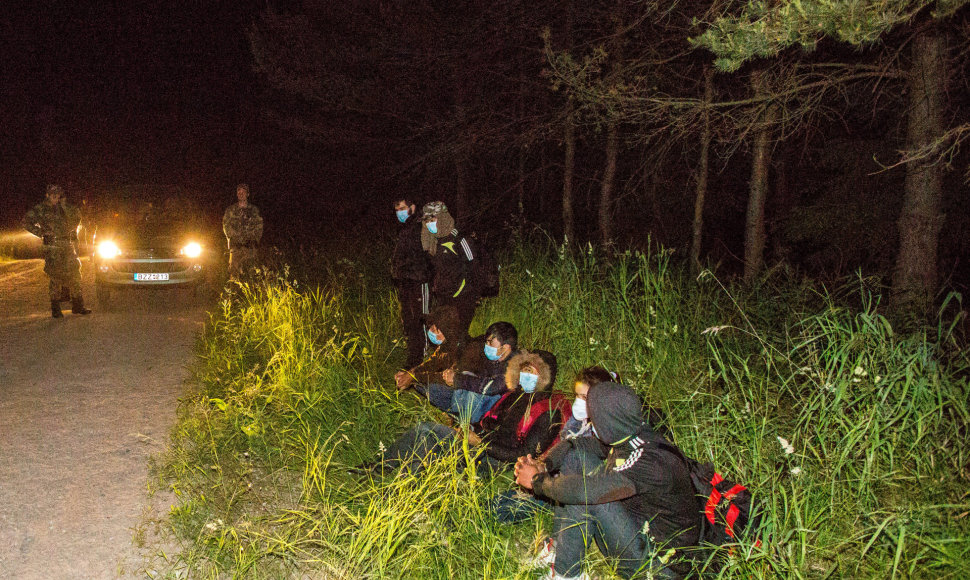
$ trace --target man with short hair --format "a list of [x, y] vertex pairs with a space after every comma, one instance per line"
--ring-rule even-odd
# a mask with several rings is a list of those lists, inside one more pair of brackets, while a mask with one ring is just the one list
[[81, 219], [80, 212], [66, 201], [63, 188], [55, 183], [47, 186], [45, 200], [32, 208], [26, 215], [23, 221], [24, 229], [43, 240], [44, 270], [49, 278], [49, 294], [52, 318], [63, 318], [60, 306], [63, 288], [67, 287], [72, 305], [72, 313], [84, 315], [90, 314], [92, 310], [85, 308], [81, 287], [80, 262], [77, 255], [75, 244], [78, 239], [78, 231]]
[[227, 240], [230, 253], [229, 266], [229, 274], [233, 277], [237, 277], [257, 264], [258, 245], [261, 239], [263, 231], [263, 220], [256, 206], [249, 203], [250, 189], [246, 183], [240, 183], [236, 188], [237, 201], [226, 209], [223, 218], [223, 227]]
[[[401, 225], [392, 257], [391, 269], [392, 279], [397, 289], [401, 308], [402, 325], [407, 343], [407, 357], [405, 368], [412, 368], [420, 364], [423, 359], [427, 344], [422, 317], [429, 313], [430, 299], [430, 265], [428, 256], [423, 249], [421, 243], [421, 220], [414, 216], [416, 205], [401, 197], [394, 202], [394, 208], [397, 219]], [[464, 341], [464, 336], [449, 337], [454, 341]]]
[[448, 369], [442, 373], [442, 378], [447, 386], [433, 383], [428, 387], [428, 399], [434, 406], [455, 416], [462, 422], [474, 423], [480, 420], [498, 400], [505, 391], [505, 376], [509, 360], [519, 353], [516, 328], [510, 322], [501, 321], [490, 324], [484, 335], [472, 340], [463, 350], [456, 369]]

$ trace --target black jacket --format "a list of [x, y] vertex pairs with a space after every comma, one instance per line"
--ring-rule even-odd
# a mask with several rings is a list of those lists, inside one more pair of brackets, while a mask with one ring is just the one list
[[480, 290], [473, 274], [472, 261], [476, 258], [471, 242], [459, 234], [457, 230], [452, 230], [451, 235], [438, 239], [436, 251], [432, 259], [434, 278], [432, 291], [439, 299], [450, 300], [471, 296], [477, 299], [480, 295]]
[[458, 362], [454, 384], [454, 388], [491, 396], [501, 394], [507, 391], [505, 378], [508, 362], [520, 351], [514, 351], [503, 360], [491, 361], [484, 355], [485, 336], [479, 336], [469, 340], [463, 349]]
[[[694, 488], [687, 467], [681, 459], [657, 445], [665, 439], [653, 431], [641, 414], [641, 402], [631, 388], [612, 383], [601, 383], [591, 387], [587, 396], [587, 406], [597, 437], [562, 441], [551, 450], [546, 459], [547, 472], [538, 474], [533, 481], [534, 493], [564, 504], [598, 504], [618, 501], [637, 522], [649, 522], [649, 535], [656, 541], [674, 549], [697, 543], [699, 518]], [[603, 468], [590, 475], [553, 475], [571, 448], [584, 450], [604, 459]]]
[[420, 233], [423, 226], [420, 219], [412, 215], [401, 227], [392, 256], [391, 271], [393, 280], [398, 284], [410, 282], [424, 282], [430, 280], [430, 262], [427, 254], [421, 246]]
[[530, 414], [531, 406], [542, 400], [550, 398], [551, 394], [547, 392], [528, 394], [518, 388], [507, 397], [495, 404], [499, 407], [493, 409], [498, 419], [491, 419], [492, 413], [487, 414], [480, 423], [481, 438], [489, 444], [486, 452], [489, 456], [502, 462], [511, 463], [520, 457], [530, 454], [537, 457], [547, 449], [558, 435], [563, 423], [560, 412], [555, 409], [540, 414], [531, 425], [524, 437], [520, 437], [519, 428], [520, 422]]

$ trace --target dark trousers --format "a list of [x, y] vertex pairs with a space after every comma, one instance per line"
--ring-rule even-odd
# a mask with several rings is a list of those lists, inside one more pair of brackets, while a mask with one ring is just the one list
[[[401, 466], [406, 473], [415, 474], [423, 469], [425, 462], [432, 462], [459, 442], [457, 431], [444, 425], [430, 422], [422, 422], [404, 433], [388, 447], [382, 459], [385, 468], [390, 472]], [[507, 465], [483, 453], [479, 458], [476, 467], [478, 474], [483, 477], [502, 471]]]
[[[589, 545], [595, 542], [603, 555], [617, 560], [617, 571], [623, 578], [631, 578], [639, 571], [651, 570], [654, 578], [678, 578], [679, 576], [655, 559], [652, 554], [653, 548], [649, 537], [642, 533], [644, 522], [631, 516], [620, 502], [616, 501], [602, 504], [576, 504], [556, 506], [554, 510], [554, 528], [556, 537], [555, 554], [555, 571], [565, 577], [578, 576], [582, 571], [581, 564]], [[583, 457], [581, 452], [577, 451], [570, 454], [571, 469], [580, 469], [587, 473], [586, 468], [595, 464], [595, 457]]]
[[423, 318], [428, 314], [430, 298], [428, 284], [415, 281], [399, 281], [397, 284], [399, 300], [401, 304], [401, 314], [403, 329], [407, 344], [407, 360], [404, 367], [410, 369], [419, 365], [424, 359], [427, 342], [426, 331]]

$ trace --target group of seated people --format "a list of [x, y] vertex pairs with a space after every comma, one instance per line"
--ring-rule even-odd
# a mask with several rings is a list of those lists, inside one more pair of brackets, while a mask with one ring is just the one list
[[687, 466], [681, 459], [658, 446], [667, 441], [633, 389], [618, 382], [617, 376], [598, 366], [582, 369], [573, 381], [574, 401], [552, 392], [557, 372], [557, 358], [547, 351], [519, 349], [516, 327], [507, 322], [494, 322], [480, 338], [461, 336], [453, 306], [436, 307], [427, 317], [428, 337], [436, 348], [423, 363], [394, 377], [398, 389], [412, 388], [437, 408], [451, 415], [461, 427], [423, 421], [402, 435], [374, 461], [354, 468], [354, 472], [381, 475], [400, 470], [415, 474], [466, 435], [470, 446], [487, 444], [476, 465], [480, 473], [497, 473], [512, 466], [518, 489], [492, 499], [493, 514], [501, 521], [517, 521], [548, 507], [554, 513], [554, 532], [541, 551], [539, 563], [550, 567], [548, 579], [588, 578], [581, 565], [592, 539], [605, 556], [616, 559], [618, 573], [627, 578], [646, 573], [658, 578], [680, 578], [689, 570], [677, 550], [697, 544], [699, 523], [695, 492]]

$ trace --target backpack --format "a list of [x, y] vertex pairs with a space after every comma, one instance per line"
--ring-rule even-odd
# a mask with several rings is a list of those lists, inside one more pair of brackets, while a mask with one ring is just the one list
[[471, 263], [471, 274], [479, 289], [481, 297], [494, 297], [499, 295], [500, 289], [500, 267], [495, 260], [493, 255], [489, 252], [484, 241], [479, 239], [476, 233], [472, 233], [469, 237], [472, 239], [475, 251], [474, 258]]
[[745, 486], [726, 479], [709, 463], [700, 463], [683, 455], [680, 449], [671, 444], [664, 442], [657, 446], [677, 456], [686, 464], [697, 495], [700, 518], [698, 545], [717, 548], [736, 543], [740, 540], [754, 538], [754, 546], [760, 546], [762, 542], [756, 536], [761, 520], [761, 513], [751, 493]]

